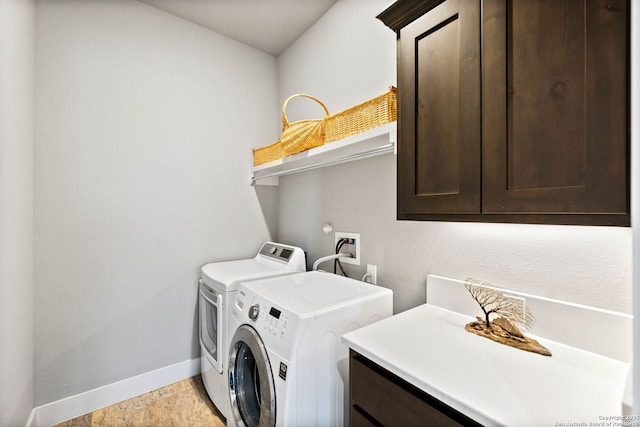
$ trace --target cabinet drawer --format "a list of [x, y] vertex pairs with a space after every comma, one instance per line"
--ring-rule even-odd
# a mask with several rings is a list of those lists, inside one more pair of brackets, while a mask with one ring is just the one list
[[374, 419], [361, 408], [357, 405], [352, 407], [349, 415], [350, 427], [379, 427], [383, 425], [381, 424]]
[[368, 425], [401, 426], [479, 426], [479, 424], [452, 408], [353, 351], [351, 351], [350, 364], [350, 407], [352, 424], [364, 426]]

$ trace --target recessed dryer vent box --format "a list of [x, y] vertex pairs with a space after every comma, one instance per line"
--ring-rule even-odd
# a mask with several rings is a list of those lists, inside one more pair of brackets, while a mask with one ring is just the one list
[[349, 239], [349, 242], [344, 244], [339, 252], [346, 252], [350, 253], [355, 257], [351, 258], [340, 258], [340, 262], [347, 264], [360, 265], [360, 256], [361, 242], [359, 233], [339, 232], [334, 232], [335, 239], [334, 244], [336, 247], [340, 239], [345, 238]]

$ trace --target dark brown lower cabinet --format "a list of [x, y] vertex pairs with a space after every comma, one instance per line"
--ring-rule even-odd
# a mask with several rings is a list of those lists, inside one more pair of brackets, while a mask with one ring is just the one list
[[350, 350], [350, 367], [349, 382], [350, 404], [350, 427], [379, 426], [431, 426], [435, 427], [472, 426], [482, 426], [480, 424], [386, 370], [355, 351]]

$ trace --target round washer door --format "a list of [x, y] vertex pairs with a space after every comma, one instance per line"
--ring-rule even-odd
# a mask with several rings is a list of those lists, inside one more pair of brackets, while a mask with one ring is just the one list
[[256, 330], [247, 325], [243, 325], [237, 329], [231, 341], [229, 357], [229, 390], [233, 417], [238, 426], [257, 427], [275, 427], [276, 412], [275, 403], [275, 390], [272, 372], [267, 353], [263, 343]]

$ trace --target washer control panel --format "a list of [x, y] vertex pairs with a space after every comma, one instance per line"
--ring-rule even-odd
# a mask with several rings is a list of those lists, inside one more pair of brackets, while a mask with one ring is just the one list
[[276, 301], [263, 297], [247, 287], [250, 283], [241, 285], [232, 306], [232, 326], [237, 328], [241, 325], [251, 326], [256, 331], [263, 341], [265, 346], [286, 359], [290, 358], [297, 350], [296, 342], [300, 339], [308, 323], [308, 319], [279, 305]]
[[264, 313], [262, 320], [263, 322], [262, 329], [270, 335], [277, 337], [283, 338], [286, 334], [288, 323], [288, 315], [285, 314], [280, 310], [272, 306]]
[[[255, 295], [245, 295], [242, 291], [235, 301], [234, 313], [237, 317], [245, 319], [244, 322], [251, 324], [262, 334], [274, 337], [283, 338], [287, 335], [287, 331], [289, 324], [289, 315], [276, 307], [259, 301]], [[248, 304], [244, 303], [246, 297]]]

